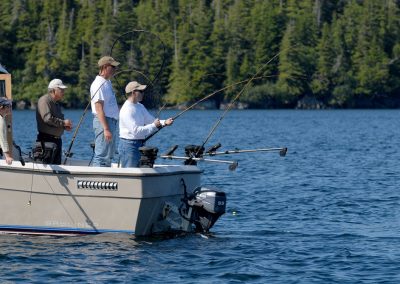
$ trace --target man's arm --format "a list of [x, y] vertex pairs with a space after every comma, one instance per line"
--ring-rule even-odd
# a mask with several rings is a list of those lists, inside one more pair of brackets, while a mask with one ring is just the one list
[[39, 100], [38, 105], [38, 111], [44, 122], [45, 123], [52, 126], [57, 127], [64, 127], [64, 120], [54, 116], [51, 112], [51, 108], [49, 104], [44, 100]]

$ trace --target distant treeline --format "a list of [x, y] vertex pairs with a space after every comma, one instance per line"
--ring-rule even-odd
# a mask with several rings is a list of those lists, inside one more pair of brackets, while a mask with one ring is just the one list
[[[0, 61], [13, 76], [13, 99], [35, 103], [46, 90], [48, 82], [53, 78], [61, 78], [69, 87], [65, 100], [68, 107], [82, 107], [88, 102], [90, 85], [98, 71], [97, 62], [102, 55], [110, 54], [114, 42], [112, 56], [122, 63], [120, 70], [127, 70], [113, 79], [121, 101], [123, 87], [130, 80], [137, 80], [152, 85], [148, 103], [158, 106], [167, 103], [172, 106], [191, 103], [217, 90], [230, 86], [213, 97], [216, 106], [228, 102], [240, 92], [245, 83], [235, 83], [257, 76], [239, 97], [240, 102], [251, 107], [263, 108], [278, 107], [294, 107], [301, 102], [316, 103], [323, 107], [398, 107], [400, 99], [400, 1], [392, 0], [136, 0], [0, 0]], [[132, 32], [115, 41], [120, 35], [136, 29], [147, 32]]]

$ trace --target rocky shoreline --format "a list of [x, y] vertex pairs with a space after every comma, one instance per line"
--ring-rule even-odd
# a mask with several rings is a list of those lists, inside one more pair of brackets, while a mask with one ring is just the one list
[[[347, 102], [342, 104], [336, 103], [332, 103], [328, 104], [313, 97], [306, 96], [294, 103], [289, 104], [265, 103], [263, 105], [253, 106], [248, 103], [242, 102], [235, 102], [231, 107], [229, 102], [222, 102], [218, 105], [216, 102], [211, 100], [199, 103], [192, 109], [203, 110], [212, 110], [217, 109], [224, 110], [228, 108], [241, 110], [246, 109], [296, 109], [311, 110], [334, 109], [363, 109], [361, 108], [370, 109], [395, 109], [400, 108], [400, 98], [398, 99], [385, 97], [370, 99], [372, 98], [362, 98], [355, 101]], [[34, 102], [28, 102], [24, 100], [20, 100], [18, 101], [14, 101], [13, 108], [17, 110], [35, 110], [37, 104]], [[191, 104], [180, 104], [177, 105], [165, 107], [165, 109], [174, 109], [183, 110], [189, 107]], [[64, 106], [68, 109], [70, 107]]]

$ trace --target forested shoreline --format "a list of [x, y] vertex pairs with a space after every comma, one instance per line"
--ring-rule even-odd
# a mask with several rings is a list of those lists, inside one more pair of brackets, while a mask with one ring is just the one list
[[[146, 101], [151, 106], [180, 106], [189, 104], [219, 90], [224, 89], [213, 96], [209, 107], [218, 107], [229, 102], [242, 91], [246, 83], [242, 81], [254, 78], [237, 100], [241, 105], [251, 108], [352, 108], [367, 107], [371, 108], [400, 107], [400, 0], [228, 0], [144, 0], [140, 1], [126, 0], [1, 0], [0, 5], [0, 62], [13, 75], [13, 100], [34, 104], [45, 91], [51, 78], [61, 78], [69, 87], [64, 102], [67, 107], [84, 107], [89, 99], [89, 86], [98, 72], [97, 61], [103, 55], [110, 54], [113, 43], [112, 56], [122, 63], [120, 70], [126, 70], [113, 79], [119, 100], [123, 100], [122, 88], [130, 80], [138, 80], [152, 86]], [[133, 30], [144, 30], [129, 33], [115, 41], [119, 36]]]

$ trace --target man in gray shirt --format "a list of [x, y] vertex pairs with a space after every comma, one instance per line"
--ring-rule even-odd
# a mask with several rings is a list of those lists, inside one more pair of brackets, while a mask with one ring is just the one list
[[49, 83], [48, 90], [48, 94], [44, 95], [39, 99], [36, 114], [37, 127], [38, 131], [37, 141], [44, 142], [51, 142], [56, 143], [57, 147], [53, 164], [61, 164], [62, 145], [62, 141], [61, 137], [65, 129], [68, 131], [72, 130], [72, 121], [68, 119], [64, 119], [64, 115], [61, 110], [61, 106], [57, 103], [64, 98], [64, 90], [67, 88], [60, 79], [54, 79]]

